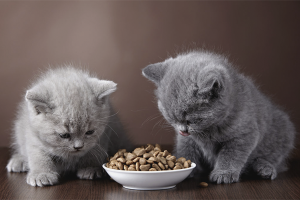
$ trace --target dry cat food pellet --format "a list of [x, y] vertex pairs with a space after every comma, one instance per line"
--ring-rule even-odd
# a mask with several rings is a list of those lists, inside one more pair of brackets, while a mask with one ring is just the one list
[[151, 145], [153, 144], [149, 144], [137, 148], [132, 152], [127, 152], [126, 149], [120, 149], [114, 156], [110, 158], [108, 163], [105, 166], [111, 169], [130, 171], [152, 171], [173, 170], [177, 170], [191, 167], [191, 161], [183, 157], [178, 158], [178, 159], [166, 150], [162, 151], [160, 144]]
[[208, 185], [208, 183], [204, 182], [200, 182], [199, 186], [202, 187], [207, 187]]

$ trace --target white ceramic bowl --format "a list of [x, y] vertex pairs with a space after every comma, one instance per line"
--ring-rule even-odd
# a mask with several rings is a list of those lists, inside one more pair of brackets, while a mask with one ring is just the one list
[[181, 169], [179, 170], [157, 171], [128, 171], [111, 169], [106, 167], [106, 164], [103, 164], [103, 167], [112, 179], [113, 179], [124, 187], [124, 188], [138, 190], [156, 190], [169, 189], [175, 187], [179, 183], [189, 176], [189, 175], [196, 166], [196, 164], [192, 163], [190, 168]]

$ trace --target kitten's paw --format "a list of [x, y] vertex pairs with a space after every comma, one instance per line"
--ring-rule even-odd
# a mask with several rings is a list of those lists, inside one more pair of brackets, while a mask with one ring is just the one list
[[256, 162], [253, 164], [253, 168], [257, 173], [260, 176], [265, 179], [270, 179], [272, 180], [276, 178], [277, 176], [277, 171], [275, 167], [271, 164], [269, 162], [265, 161], [266, 162]]
[[77, 177], [81, 179], [88, 179], [101, 178], [103, 176], [102, 169], [103, 168], [97, 167], [86, 167], [88, 168], [79, 169], [77, 172]]
[[28, 162], [24, 160], [25, 159], [21, 156], [16, 156], [12, 157], [9, 161], [9, 162], [6, 167], [8, 172], [25, 172], [29, 171]]
[[59, 174], [54, 172], [43, 172], [39, 173], [31, 172], [27, 175], [27, 183], [32, 186], [37, 186], [42, 187], [44, 186], [57, 184], [59, 181]]
[[238, 182], [240, 173], [240, 171], [234, 170], [213, 170], [210, 175], [210, 181], [212, 182], [216, 182], [217, 184], [226, 183], [231, 183]]

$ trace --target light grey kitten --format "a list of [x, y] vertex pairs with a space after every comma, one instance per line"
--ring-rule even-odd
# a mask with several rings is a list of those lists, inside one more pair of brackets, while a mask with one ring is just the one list
[[285, 160], [293, 147], [295, 129], [288, 116], [257, 89], [251, 80], [235, 70], [225, 57], [212, 53], [199, 50], [186, 53], [179, 55], [175, 58], [170, 58], [160, 63], [152, 64], [143, 69], [143, 75], [156, 84], [157, 88], [155, 92], [158, 102], [158, 107], [165, 119], [173, 126], [177, 133], [176, 140], [176, 146], [174, 154], [178, 157], [186, 157], [197, 164], [197, 169], [192, 173], [210, 172], [210, 181], [220, 183], [228, 183], [237, 182], [241, 174], [247, 172], [253, 172], [262, 178], [271, 179], [276, 178], [277, 173], [285, 169]]
[[116, 85], [113, 81], [101, 80], [88, 74], [89, 73], [71, 66], [63, 67], [49, 70], [40, 77], [27, 91], [23, 102], [21, 102], [14, 126], [13, 138], [14, 142], [13, 146], [14, 152], [6, 168], [10, 172], [28, 172], [27, 179], [27, 183], [33, 186], [40, 186], [57, 184], [61, 174], [67, 171], [75, 171], [80, 179], [87, 179], [100, 178], [103, 172], [101, 166], [106, 160], [107, 156], [115, 152], [121, 148], [130, 148], [130, 143], [124, 134], [122, 127], [115, 113], [112, 109], [109, 102], [108, 96], [116, 90]]

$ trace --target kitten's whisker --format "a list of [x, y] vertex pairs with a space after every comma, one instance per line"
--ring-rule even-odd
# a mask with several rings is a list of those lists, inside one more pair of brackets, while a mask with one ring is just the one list
[[107, 124], [108, 127], [119, 137], [119, 136], [113, 128]]
[[[150, 116], [150, 117], [149, 117], [141, 124], [141, 128], [147, 122], [151, 121], [157, 118], [160, 116], [160, 114], [155, 114]], [[152, 117], [153, 117], [153, 118]], [[151, 118], [152, 118], [152, 119]]]
[[96, 154], [100, 156], [101, 161], [102, 162], [98, 164], [102, 164], [103, 158], [102, 160], [103, 156], [102, 158], [103, 155], [102, 152], [98, 149], [97, 148], [93, 148], [93, 152], [94, 150]]
[[109, 157], [108, 153], [102, 148], [104, 147], [102, 147], [97, 143], [96, 145], [99, 147], [102, 152], [106, 154], [107, 157]]
[[112, 145], [113, 145], [113, 144], [106, 132], [103, 132], [104, 135], [105, 133], [105, 135], [108, 139]]
[[117, 112], [109, 116], [100, 118], [100, 119], [104, 119], [112, 117], [118, 114], [119, 112], [118, 110]]

